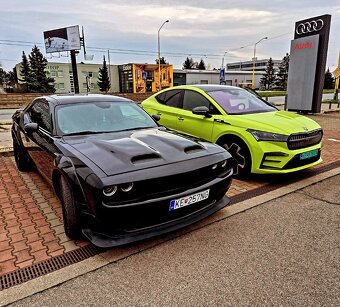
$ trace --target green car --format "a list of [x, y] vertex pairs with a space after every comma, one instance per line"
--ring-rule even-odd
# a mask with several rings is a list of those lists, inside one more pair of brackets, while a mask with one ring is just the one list
[[256, 95], [244, 89], [236, 87], [220, 85], [188, 85], [169, 88], [155, 94], [142, 102], [142, 107], [151, 115], [158, 119], [161, 125], [217, 144], [228, 150], [236, 161], [234, 171], [235, 176], [243, 176], [249, 173], [265, 174], [272, 173], [289, 173], [307, 168], [322, 162], [321, 155], [321, 143], [323, 132], [320, 126], [314, 121], [304, 116], [291, 112], [279, 110]]

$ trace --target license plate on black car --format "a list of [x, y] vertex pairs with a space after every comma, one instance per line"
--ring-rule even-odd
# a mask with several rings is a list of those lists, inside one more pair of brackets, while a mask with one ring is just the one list
[[207, 190], [193, 194], [177, 199], [173, 200], [170, 201], [170, 204], [169, 211], [173, 211], [180, 208], [199, 202], [204, 200], [208, 198], [209, 196], [209, 189], [207, 189]]

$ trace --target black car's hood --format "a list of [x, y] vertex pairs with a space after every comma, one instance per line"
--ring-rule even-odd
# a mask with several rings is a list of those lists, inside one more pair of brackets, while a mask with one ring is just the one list
[[189, 138], [185, 138], [174, 132], [164, 131], [160, 129], [144, 129], [140, 130], [98, 134], [87, 136], [82, 136], [64, 137], [64, 141], [79, 152], [79, 159], [83, 155], [94, 163], [108, 176], [172, 163], [200, 157], [221, 152], [223, 149], [215, 145], [208, 143], [195, 141]]

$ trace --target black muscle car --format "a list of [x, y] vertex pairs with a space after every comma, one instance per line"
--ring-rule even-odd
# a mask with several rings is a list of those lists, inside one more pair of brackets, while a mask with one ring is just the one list
[[231, 183], [232, 171], [232, 159], [229, 153], [219, 146], [188, 137], [184, 137], [157, 124], [157, 116], [151, 117], [131, 100], [107, 95], [54, 95], [36, 98], [25, 108], [16, 111], [13, 116], [12, 136], [15, 159], [18, 169], [24, 171], [35, 167], [53, 187], [62, 204], [64, 226], [66, 235], [76, 239], [82, 232], [95, 246], [106, 247], [120, 245], [172, 231], [193, 223], [215, 212], [228, 204], [229, 200], [225, 195]]

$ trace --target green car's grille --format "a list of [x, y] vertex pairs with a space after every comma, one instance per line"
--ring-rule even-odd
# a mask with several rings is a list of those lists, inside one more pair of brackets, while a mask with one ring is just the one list
[[287, 142], [288, 148], [291, 150], [304, 148], [318, 144], [321, 140], [323, 135], [323, 133], [322, 129], [318, 129], [310, 132], [294, 134], [290, 135]]

